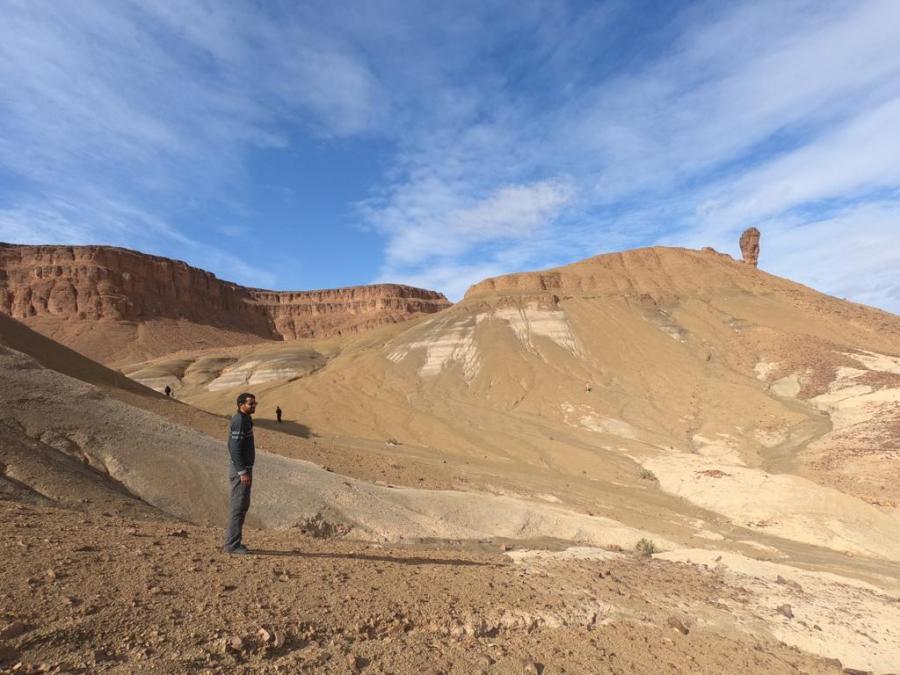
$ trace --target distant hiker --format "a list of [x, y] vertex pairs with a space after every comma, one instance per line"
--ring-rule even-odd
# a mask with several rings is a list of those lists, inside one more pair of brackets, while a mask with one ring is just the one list
[[167, 398], [171, 395], [172, 391], [171, 387], [167, 384], [164, 389], [164, 393]]
[[282, 419], [282, 412], [281, 408], [277, 406], [275, 411], [276, 413], [277, 423], [281, 423]]
[[592, 390], [592, 385], [590, 382], [586, 382], [588, 383], [585, 383], [585, 391], [586, 393], [590, 393]]
[[242, 543], [242, 528], [250, 503], [252, 479], [252, 469], [255, 458], [255, 450], [252, 415], [255, 411], [257, 404], [255, 395], [248, 393], [241, 393], [237, 398], [238, 412], [231, 418], [228, 445], [230, 460], [230, 493], [229, 516], [224, 547], [225, 552], [232, 554], [248, 554], [248, 549]]

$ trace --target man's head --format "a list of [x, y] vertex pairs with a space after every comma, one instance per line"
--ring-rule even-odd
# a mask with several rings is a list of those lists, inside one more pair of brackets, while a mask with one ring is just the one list
[[237, 405], [239, 411], [245, 414], [254, 414], [257, 404], [255, 395], [251, 393], [241, 393], [237, 398]]

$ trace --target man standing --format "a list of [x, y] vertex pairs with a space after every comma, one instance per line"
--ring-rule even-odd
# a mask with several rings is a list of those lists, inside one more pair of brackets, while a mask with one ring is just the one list
[[276, 413], [277, 423], [281, 423], [282, 419], [282, 411], [280, 407], [276, 405]]
[[246, 514], [249, 508], [252, 482], [252, 469], [255, 458], [255, 450], [252, 415], [255, 411], [257, 404], [255, 396], [249, 393], [241, 393], [237, 399], [238, 412], [231, 419], [228, 446], [230, 457], [230, 500], [229, 517], [224, 547], [225, 552], [232, 554], [247, 554], [248, 550], [242, 543], [242, 529]]

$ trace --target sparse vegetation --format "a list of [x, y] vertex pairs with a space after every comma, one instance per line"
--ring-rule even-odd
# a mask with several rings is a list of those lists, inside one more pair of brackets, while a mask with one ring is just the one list
[[642, 556], [649, 557], [658, 552], [659, 550], [653, 541], [646, 538], [641, 538], [635, 545], [635, 551]]
[[646, 468], [642, 468], [639, 474], [640, 479], [644, 480], [657, 481], [657, 478], [654, 472]]

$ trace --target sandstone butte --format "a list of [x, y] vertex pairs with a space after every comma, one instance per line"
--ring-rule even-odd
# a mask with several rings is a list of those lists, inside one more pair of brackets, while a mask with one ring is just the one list
[[0, 311], [21, 321], [44, 334], [99, 361], [108, 364], [156, 356], [185, 348], [197, 348], [348, 335], [446, 309], [451, 304], [442, 293], [398, 284], [383, 284], [311, 291], [274, 291], [240, 286], [183, 262], [110, 246], [0, 245]]

